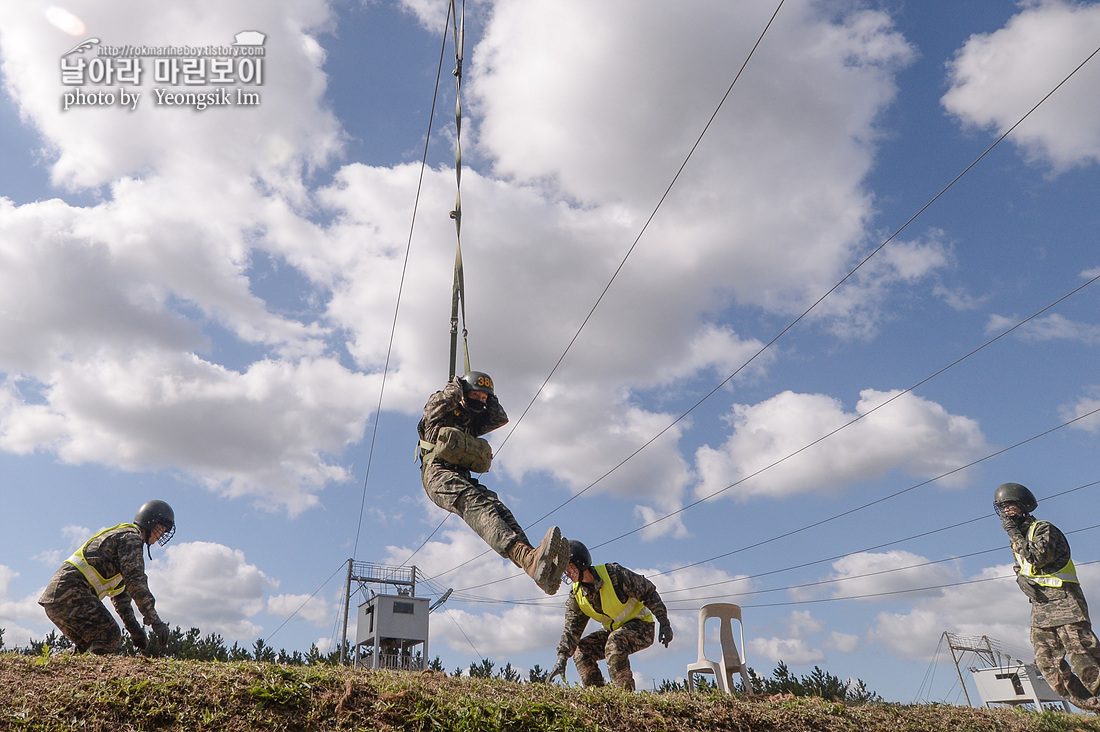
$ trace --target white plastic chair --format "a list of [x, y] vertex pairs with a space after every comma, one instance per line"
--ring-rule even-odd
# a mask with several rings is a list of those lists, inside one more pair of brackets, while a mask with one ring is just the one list
[[[732, 629], [732, 619], [738, 620], [740, 631], [740, 648], [744, 649], [744, 632], [741, 609], [738, 605], [723, 603], [706, 604], [700, 609], [699, 620], [698, 661], [687, 665], [687, 682], [689, 690], [694, 690], [694, 675], [698, 673], [709, 673], [715, 675], [718, 689], [731, 695], [734, 687], [733, 672], [739, 672], [746, 692], [750, 695], [754, 694], [746, 668], [738, 652], [738, 648], [735, 644]], [[722, 656], [720, 661], [712, 661], [705, 656], [705, 627], [707, 618], [720, 618], [720, 637]]]

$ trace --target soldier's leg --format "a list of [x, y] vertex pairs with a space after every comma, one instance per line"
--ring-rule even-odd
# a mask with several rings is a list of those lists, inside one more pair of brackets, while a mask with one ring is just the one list
[[574, 655], [574, 659], [578, 673], [584, 686], [605, 686], [605, 681], [598, 665], [598, 661], [602, 660], [605, 656], [605, 647], [610, 633], [606, 630], [599, 630], [581, 639]]
[[508, 559], [509, 550], [517, 540], [529, 544], [527, 537], [509, 509], [500, 501], [497, 494], [461, 472], [447, 468], [437, 463], [430, 463], [423, 468], [422, 478], [426, 493], [436, 505], [461, 517], [495, 552]]
[[1088, 621], [1062, 626], [1059, 630], [1060, 639], [1064, 648], [1071, 668], [1092, 697], [1100, 694], [1100, 644]]
[[43, 606], [47, 616], [75, 646], [78, 652], [89, 652], [99, 655], [114, 653], [121, 647], [121, 632], [108, 610], [94, 595], [70, 595], [63, 603], [53, 603]]
[[655, 631], [653, 622], [635, 619], [610, 633], [605, 647], [611, 684], [632, 691], [636, 688], [629, 659], [629, 655], [649, 647], [653, 643]]
[[1073, 672], [1070, 666], [1064, 658], [1065, 650], [1058, 628], [1040, 628], [1032, 626], [1031, 639], [1035, 654], [1035, 662], [1038, 669], [1052, 689], [1056, 693], [1072, 703], [1079, 706], [1092, 696]]

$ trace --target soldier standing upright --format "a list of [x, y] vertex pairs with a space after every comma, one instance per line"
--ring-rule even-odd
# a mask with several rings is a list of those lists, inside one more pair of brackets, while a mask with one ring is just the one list
[[[573, 655], [583, 686], [603, 686], [605, 682], [597, 662], [606, 658], [612, 685], [632, 691], [636, 688], [628, 656], [653, 645], [655, 619], [659, 626], [658, 641], [667, 648], [674, 637], [665, 606], [656, 588], [650, 580], [615, 563], [592, 566], [590, 553], [584, 543], [570, 540], [570, 559], [566, 571], [573, 585], [566, 609], [565, 626], [557, 650], [557, 662], [548, 679], [552, 680], [559, 675], [564, 676], [568, 658]], [[581, 638], [589, 619], [595, 619], [603, 625], [602, 629]]]
[[994, 506], [1011, 541], [1018, 584], [1031, 603], [1031, 625], [1030, 636], [1038, 669], [1054, 691], [1078, 707], [1094, 711], [1100, 710], [1100, 643], [1092, 630], [1087, 606], [1071, 556], [1069, 544], [1064, 534], [1050, 522], [1038, 520], [1030, 514], [1037, 508], [1037, 500], [1029, 489], [1019, 483], [1004, 483], [995, 490]]
[[77, 651], [103, 655], [118, 652], [122, 639], [120, 630], [102, 601], [104, 597], [110, 597], [136, 648], [145, 650], [147, 638], [141, 624], [137, 621], [131, 602], [135, 603], [161, 645], [166, 645], [169, 637], [169, 626], [161, 620], [155, 609], [155, 600], [149, 589], [142, 552], [154, 543], [166, 544], [175, 532], [174, 511], [165, 501], [151, 500], [142, 505], [133, 521], [100, 531], [85, 542], [55, 573], [38, 601], [49, 618], [75, 646]]
[[422, 463], [422, 482], [427, 495], [438, 506], [461, 517], [493, 550], [525, 571], [545, 593], [553, 595], [558, 590], [568, 557], [568, 543], [556, 526], [551, 526], [538, 548], [533, 547], [512, 513], [494, 493], [471, 475], [488, 471], [492, 457], [491, 447], [481, 436], [506, 424], [509, 420], [496, 395], [492, 379], [483, 372], [471, 371], [463, 376], [454, 378], [429, 398], [418, 426], [420, 440], [418, 453]]

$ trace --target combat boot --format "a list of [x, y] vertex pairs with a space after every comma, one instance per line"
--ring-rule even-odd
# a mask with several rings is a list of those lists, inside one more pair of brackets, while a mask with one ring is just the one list
[[543, 540], [536, 549], [522, 542], [515, 542], [510, 553], [511, 560], [534, 580], [537, 586], [547, 594], [552, 595], [559, 589], [562, 575], [568, 563], [569, 551], [568, 543], [561, 535], [560, 528], [553, 526], [547, 532]]

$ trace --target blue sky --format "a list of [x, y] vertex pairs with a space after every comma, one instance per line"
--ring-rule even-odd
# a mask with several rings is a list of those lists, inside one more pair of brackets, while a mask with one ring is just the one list
[[[462, 241], [471, 365], [492, 374], [512, 422], [491, 437], [498, 455], [484, 482], [502, 496], [536, 541], [551, 522], [591, 546], [596, 561], [616, 561], [652, 577], [671, 609], [676, 641], [634, 656], [640, 688], [683, 675], [696, 654], [697, 608], [708, 601], [743, 605], [748, 663], [765, 674], [778, 662], [862, 679], [889, 700], [964, 702], [947, 657], [936, 653], [941, 632], [991, 636], [1028, 660], [1027, 604], [1010, 578], [1011, 557], [990, 503], [994, 487], [1005, 480], [1029, 484], [1041, 500], [1039, 512], [1069, 533], [1088, 597], [1100, 586], [1097, 502], [1100, 378], [1097, 374], [1100, 205], [1100, 61], [1094, 60], [1100, 3], [1046, 2], [620, 2], [468, 3], [462, 86]], [[455, 593], [432, 617], [430, 649], [450, 670], [484, 657], [522, 667], [552, 666], [565, 595], [546, 598], [463, 525], [426, 501], [411, 454], [424, 400], [446, 381], [456, 196], [454, 51], [444, 2], [180, 1], [168, 11], [133, 2], [28, 2], [0, 7], [0, 127], [6, 163], [0, 170], [0, 623], [10, 647], [51, 630], [35, 600], [60, 561], [94, 530], [129, 519], [145, 499], [164, 498], [177, 510], [178, 534], [147, 566], [164, 619], [249, 646], [259, 637], [278, 649], [331, 648], [339, 631], [346, 560], [418, 566], [423, 594]], [[167, 106], [162, 94], [213, 92], [213, 81], [172, 88], [149, 67], [138, 85], [86, 83], [82, 91], [141, 93], [137, 106], [65, 106], [61, 59], [86, 38], [104, 45], [230, 45], [246, 29], [266, 34], [263, 84], [228, 84], [259, 96], [255, 105]]]

